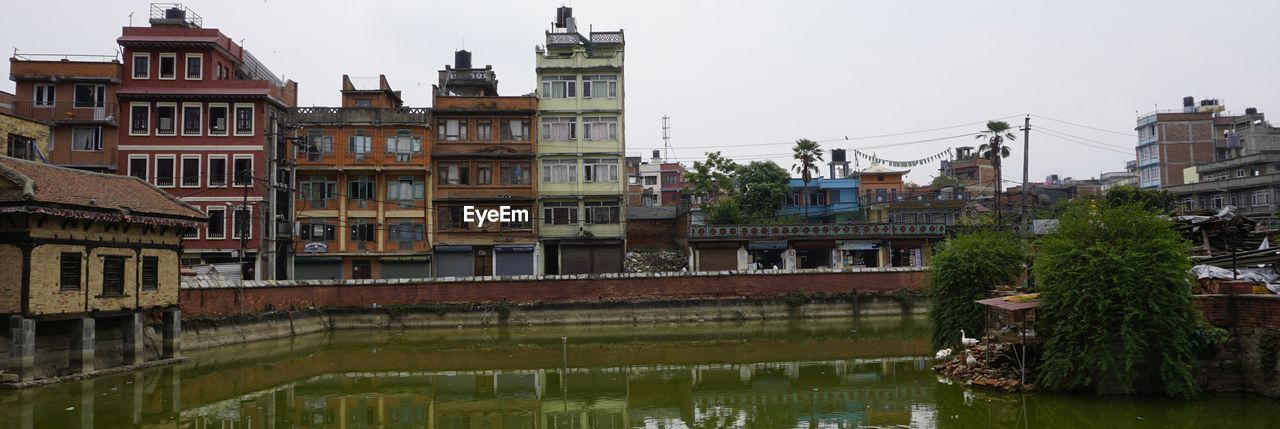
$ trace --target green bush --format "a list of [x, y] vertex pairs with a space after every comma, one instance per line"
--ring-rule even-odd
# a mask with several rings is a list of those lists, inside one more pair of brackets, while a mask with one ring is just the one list
[[1038, 377], [1044, 387], [1060, 390], [1090, 390], [1101, 393], [1121, 393], [1161, 390], [1171, 395], [1194, 396], [1196, 389], [1190, 369], [1197, 355], [1193, 339], [1200, 323], [1191, 301], [1189, 246], [1167, 221], [1140, 203], [1098, 208], [1075, 203], [1065, 211], [1055, 232], [1041, 239], [1034, 269], [1042, 295], [1037, 317], [1046, 340]]
[[1022, 271], [1026, 257], [1025, 248], [1016, 237], [1008, 233], [995, 231], [982, 231], [960, 235], [945, 241], [931, 259], [926, 293], [929, 301], [929, 317], [933, 326], [932, 343], [937, 349], [959, 344], [960, 331], [964, 330], [969, 337], [979, 337], [985, 326], [984, 309], [973, 301], [988, 298], [997, 285], [1014, 283]]

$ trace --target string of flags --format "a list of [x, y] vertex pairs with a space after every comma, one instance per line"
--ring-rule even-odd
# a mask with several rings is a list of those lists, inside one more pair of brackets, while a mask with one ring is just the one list
[[931, 164], [942, 159], [950, 157], [951, 147], [930, 157], [909, 161], [898, 161], [882, 159], [873, 153], [869, 154], [856, 150], [853, 151], [856, 157], [869, 161], [874, 164], [877, 163], [897, 168], [910, 168], [920, 165]]

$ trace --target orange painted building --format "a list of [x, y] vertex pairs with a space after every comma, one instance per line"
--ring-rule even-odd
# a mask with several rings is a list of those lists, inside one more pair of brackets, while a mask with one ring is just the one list
[[12, 113], [17, 116], [50, 124], [52, 136], [47, 158], [52, 165], [102, 172], [115, 172], [117, 168], [116, 152], [118, 139], [119, 109], [116, 100], [116, 91], [121, 84], [122, 65], [116, 56], [15, 54], [10, 60], [10, 79], [16, 82]]

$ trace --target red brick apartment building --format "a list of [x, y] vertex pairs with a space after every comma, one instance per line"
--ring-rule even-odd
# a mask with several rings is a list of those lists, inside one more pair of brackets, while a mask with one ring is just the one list
[[264, 279], [282, 279], [288, 276], [288, 255], [292, 245], [289, 235], [292, 219], [287, 186], [274, 188], [270, 185], [290, 183], [287, 171], [279, 161], [290, 153], [288, 140], [280, 138], [285, 109], [296, 104], [297, 83], [283, 82], [247, 51], [216, 28], [204, 28], [201, 16], [177, 4], [152, 4], [148, 27], [124, 27], [118, 42], [123, 50], [124, 71], [117, 93], [121, 120], [116, 158], [119, 173], [142, 178], [208, 214], [208, 225], [185, 236], [183, 264], [194, 266], [198, 272], [216, 269], [219, 274]]
[[[436, 129], [435, 141], [431, 149], [436, 175], [433, 188], [433, 205], [438, 219], [434, 237], [434, 263], [437, 276], [533, 275], [538, 264], [535, 210], [537, 176], [534, 169], [537, 101], [535, 96], [498, 96], [496, 75], [490, 67], [472, 68], [470, 51], [457, 51], [454, 67], [439, 71], [439, 84], [434, 86], [433, 117]], [[467, 221], [467, 207], [477, 210], [497, 210], [504, 206], [524, 211], [526, 217], [505, 222], [491, 222], [482, 226], [477, 221]]]
[[294, 246], [295, 256], [294, 279], [352, 279], [429, 277], [431, 273], [431, 245], [428, 240], [431, 214], [426, 193], [429, 188], [429, 109], [403, 106], [400, 92], [392, 89], [386, 78], [353, 78], [343, 75], [341, 107], [304, 107], [291, 109], [289, 115], [292, 134], [306, 143], [295, 151], [297, 184], [296, 207], [299, 240]]
[[119, 112], [115, 94], [121, 83], [122, 66], [116, 56], [72, 55], [55, 55], [16, 53], [10, 60], [10, 79], [16, 82], [12, 113], [17, 116], [50, 124], [51, 142], [47, 156], [47, 162], [60, 166], [102, 172], [117, 172], [116, 152], [118, 136]]

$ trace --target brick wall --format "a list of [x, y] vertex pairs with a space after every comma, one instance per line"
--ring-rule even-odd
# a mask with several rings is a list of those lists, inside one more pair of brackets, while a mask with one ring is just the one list
[[[38, 150], [47, 157], [49, 151], [51, 131], [49, 125], [5, 114], [0, 114], [0, 155], [7, 155], [9, 138], [11, 134], [33, 139]], [[38, 160], [39, 156], [32, 154], [32, 157]]]
[[20, 309], [20, 305], [22, 261], [22, 250], [14, 245], [0, 245], [0, 314], [7, 313], [17, 313]]
[[875, 270], [765, 274], [693, 273], [662, 275], [611, 275], [594, 278], [567, 276], [553, 276], [515, 280], [495, 280], [481, 281], [471, 278], [454, 281], [389, 280], [332, 282], [309, 281], [289, 282], [247, 282], [244, 288], [228, 287], [184, 288], [179, 293], [184, 316], [220, 316], [259, 312], [267, 308], [286, 309], [292, 306], [329, 308], [383, 306], [436, 303], [491, 303], [506, 300], [517, 303], [576, 303], [731, 298], [759, 298], [780, 297], [789, 292], [802, 289], [810, 293], [885, 293], [903, 289], [923, 288], [924, 270], [888, 268]]
[[1280, 329], [1280, 295], [1201, 295], [1195, 297], [1195, 302], [1205, 319], [1216, 326], [1227, 328], [1261, 328]]

